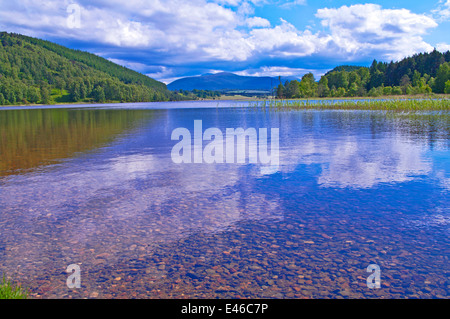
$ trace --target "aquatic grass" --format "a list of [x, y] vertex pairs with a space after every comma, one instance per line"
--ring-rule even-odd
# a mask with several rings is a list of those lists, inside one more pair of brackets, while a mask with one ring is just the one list
[[378, 110], [401, 111], [450, 111], [450, 99], [400, 99], [378, 100], [363, 100], [355, 99], [353, 100], [269, 100], [254, 104], [251, 106], [256, 106], [264, 109], [275, 110], [309, 109], [330, 110]]
[[7, 279], [4, 275], [2, 281], [0, 284], [0, 299], [27, 299], [28, 295], [28, 291], [24, 289], [19, 285], [17, 285], [13, 284], [9, 279]]

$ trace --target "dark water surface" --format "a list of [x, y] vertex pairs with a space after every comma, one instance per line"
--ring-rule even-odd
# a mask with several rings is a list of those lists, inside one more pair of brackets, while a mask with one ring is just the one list
[[[0, 272], [12, 277], [30, 289], [31, 297], [44, 298], [439, 298], [450, 297], [450, 227], [450, 116], [449, 112], [412, 114], [366, 111], [262, 111], [229, 102], [178, 102], [62, 108], [14, 108], [0, 110]], [[195, 120], [203, 120], [203, 129], [216, 127], [225, 132], [226, 128], [280, 128], [279, 170], [264, 172], [260, 164], [238, 163], [216, 164], [174, 164], [171, 158], [171, 149], [178, 142], [170, 140], [174, 128], [184, 127], [193, 132]], [[81, 270], [81, 289], [68, 289], [66, 267], [77, 263]], [[381, 289], [368, 289], [366, 281], [369, 264], [377, 264], [381, 270]]]

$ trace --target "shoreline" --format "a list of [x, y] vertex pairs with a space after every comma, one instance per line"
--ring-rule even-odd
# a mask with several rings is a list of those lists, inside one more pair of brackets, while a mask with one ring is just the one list
[[450, 99], [450, 94], [434, 94], [430, 95], [420, 94], [415, 95], [385, 95], [377, 97], [362, 96], [360, 97], [318, 97], [304, 98], [284, 99], [264, 98], [252, 97], [238, 96], [234, 97], [226, 96], [221, 96], [220, 98], [212, 99], [200, 99], [205, 101], [230, 100], [256, 101], [272, 100], [275, 101], [298, 101], [319, 100], [317, 101], [325, 100], [323, 101], [332, 100], [367, 100], [384, 99], [388, 100], [397, 99], [399, 100], [404, 99], [422, 99], [426, 100], [435, 99]]
[[412, 100], [410, 99], [418, 100], [450, 100], [450, 94], [435, 94], [429, 95], [419, 94], [417, 95], [400, 95], [390, 96], [368, 97], [317, 97], [307, 98], [285, 99], [264, 98], [240, 96], [222, 96], [218, 98], [212, 99], [205, 98], [194, 100], [166, 101], [131, 102], [107, 101], [103, 103], [91, 102], [68, 102], [48, 104], [38, 104], [34, 103], [26, 104], [0, 105], [0, 111], [2, 108], [17, 107], [26, 107], [57, 106], [87, 105], [109, 104], [148, 103], [173, 102], [200, 101], [237, 101], [252, 102], [263, 101], [284, 102], [301, 101], [299, 102], [318, 101], [337, 101], [360, 100], [364, 101], [377, 100]]

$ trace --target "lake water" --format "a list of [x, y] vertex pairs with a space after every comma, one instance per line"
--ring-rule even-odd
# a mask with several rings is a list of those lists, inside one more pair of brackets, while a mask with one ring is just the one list
[[[450, 112], [404, 113], [369, 111], [272, 111], [246, 107], [244, 102], [207, 102], [148, 103], [36, 108], [7, 108], [0, 110], [0, 272], [12, 277], [30, 289], [31, 297], [42, 298], [445, 298], [450, 297], [450, 204]], [[194, 120], [202, 120], [203, 130], [214, 127], [224, 132], [229, 128], [279, 128], [279, 166], [266, 171], [261, 163], [174, 163], [170, 153], [177, 142], [170, 138], [174, 128], [184, 128], [194, 133]], [[66, 268], [72, 264], [80, 265], [81, 288], [68, 289]], [[367, 266], [379, 265], [381, 288], [371, 290], [367, 285]]]

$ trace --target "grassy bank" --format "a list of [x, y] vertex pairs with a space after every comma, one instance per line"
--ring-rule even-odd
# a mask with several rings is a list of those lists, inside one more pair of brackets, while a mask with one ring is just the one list
[[342, 110], [381, 110], [404, 111], [450, 111], [450, 99], [394, 99], [380, 100], [358, 99], [336, 100], [328, 99], [326, 100], [267, 100], [261, 103], [255, 103], [255, 106], [261, 106], [265, 108], [280, 110], [299, 109], [319, 109]]
[[17, 285], [13, 283], [4, 276], [3, 277], [2, 282], [0, 282], [0, 299], [26, 299], [28, 296], [28, 292], [19, 285]]

